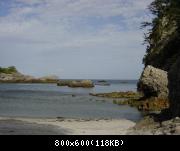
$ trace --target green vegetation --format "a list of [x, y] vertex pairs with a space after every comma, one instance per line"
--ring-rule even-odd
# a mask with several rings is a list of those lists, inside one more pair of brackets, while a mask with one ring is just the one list
[[13, 66], [9, 66], [11, 67], [4, 68], [0, 67], [0, 73], [1, 73], [9, 74], [16, 73], [18, 72], [16, 68]]
[[[166, 71], [169, 73], [170, 69], [175, 65], [177, 61], [180, 57], [180, 0], [155, 0], [150, 4], [149, 9], [153, 16], [153, 18], [151, 22], [145, 22], [142, 24], [142, 28], [146, 28], [149, 30], [148, 31], [145, 35], [145, 44], [147, 44], [146, 54], [144, 57], [143, 62], [145, 66], [152, 65], [153, 67], [161, 69]], [[128, 100], [122, 103], [124, 104], [129, 104], [133, 106], [137, 106], [139, 110], [160, 110], [165, 109], [169, 107], [169, 103], [168, 99], [170, 98], [165, 99], [153, 97], [154, 96], [149, 96], [149, 98], [145, 98], [145, 97], [139, 100]], [[174, 86], [173, 86], [175, 90], [178, 87]], [[116, 103], [120, 103], [122, 102], [114, 102]], [[170, 88], [169, 91], [171, 91]]]
[[176, 59], [180, 56], [180, 8], [180, 1], [178, 0], [154, 0], [149, 7], [149, 9], [153, 15], [154, 17], [152, 21], [153, 22], [147, 22], [143, 23], [142, 27], [149, 27], [148, 31], [145, 35], [145, 42], [147, 45], [147, 49], [146, 54], [143, 60], [145, 66], [150, 65], [151, 65], [158, 68], [163, 69], [168, 71], [171, 67], [171, 65], [175, 63]]
[[16, 68], [17, 67], [11, 66], [10, 67], [4, 68], [5, 67], [0, 67], [0, 83], [56, 83], [58, 82], [58, 78], [55, 77], [57, 76], [48, 76], [40, 78], [35, 78], [31, 76], [21, 74]]

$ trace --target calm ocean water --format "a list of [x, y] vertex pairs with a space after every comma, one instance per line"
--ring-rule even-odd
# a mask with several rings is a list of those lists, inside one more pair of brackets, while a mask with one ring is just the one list
[[[94, 97], [89, 95], [89, 93], [96, 93], [118, 91], [136, 91], [136, 85], [137, 81], [133, 80], [129, 81], [115, 80], [107, 80], [112, 85], [108, 86], [101, 86], [97, 85], [93, 88], [88, 89], [78, 88], [59, 87], [54, 84], [0, 84], [0, 116], [8, 116], [12, 117], [16, 116], [21, 117], [30, 117], [53, 118], [57, 117], [78, 118], [85, 118], [89, 119], [94, 118], [107, 118], [118, 119], [123, 118], [133, 120], [135, 121], [141, 119], [141, 113], [136, 110], [138, 109], [127, 106], [121, 106], [113, 104], [111, 99], [107, 99]], [[98, 82], [95, 79], [94, 82]]]

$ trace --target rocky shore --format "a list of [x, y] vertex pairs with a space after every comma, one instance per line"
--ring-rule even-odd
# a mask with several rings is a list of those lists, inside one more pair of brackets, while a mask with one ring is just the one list
[[95, 93], [90, 93], [90, 95], [97, 97], [109, 98], [113, 99], [113, 103], [115, 104], [122, 105], [129, 105], [133, 107], [135, 107], [140, 111], [154, 112], [158, 111], [158, 112], [169, 107], [169, 103], [167, 99], [163, 98], [154, 97], [148, 98], [144, 97], [141, 93], [137, 92], [128, 91], [126, 92], [117, 92], [105, 93], [101, 93], [93, 94]]
[[90, 94], [97, 97], [104, 97], [113, 98], [115, 104], [124, 105], [128, 105], [136, 107], [146, 115], [143, 120], [139, 121], [136, 125], [127, 132], [128, 135], [180, 135], [180, 105], [179, 101], [180, 95], [180, 79], [179, 73], [180, 65], [179, 59], [174, 65], [169, 72], [162, 70], [149, 65], [146, 67], [144, 69], [138, 83], [138, 92], [116, 92], [110, 93], [94, 94]]
[[169, 135], [176, 134], [180, 134], [180, 79], [180, 42], [180, 18], [178, 14], [180, 13], [180, 0], [175, 0], [173, 1], [154, 1], [150, 4], [149, 9], [154, 16], [153, 20], [151, 22], [147, 22], [143, 24], [143, 28], [148, 26], [148, 33], [145, 34], [145, 41], [147, 45], [146, 52], [144, 57], [143, 62], [145, 66], [141, 76], [139, 80], [138, 86], [138, 90], [144, 94], [146, 100], [150, 102], [152, 101], [156, 102], [161, 99], [167, 100], [168, 104], [169, 104], [165, 110], [162, 108], [160, 114], [156, 115], [151, 115], [150, 117], [146, 117], [143, 121], [139, 122], [134, 128], [132, 134]]
[[155, 115], [150, 117], [151, 116], [144, 117], [144, 119], [136, 124], [133, 128], [130, 128], [127, 134], [130, 135], [180, 135], [180, 118], [178, 117], [171, 119], [167, 120], [163, 120], [161, 119], [155, 118], [156, 116]]
[[58, 77], [54, 76], [49, 76], [38, 78], [32, 77], [34, 76], [25, 75], [21, 73], [14, 67], [13, 68], [13, 70], [9, 70], [7, 69], [11, 68], [13, 67], [11, 67], [6, 68], [0, 68], [4, 70], [0, 70], [0, 83], [57, 83], [58, 79]]
[[141, 95], [140, 94], [136, 92], [129, 91], [127, 92], [118, 92], [104, 93], [96, 93], [98, 94], [94, 93], [90, 93], [90, 95], [99, 97], [114, 98], [139, 98]]

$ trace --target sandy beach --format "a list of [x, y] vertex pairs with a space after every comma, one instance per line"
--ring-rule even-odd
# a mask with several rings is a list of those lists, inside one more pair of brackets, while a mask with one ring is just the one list
[[128, 129], [134, 127], [135, 123], [129, 120], [122, 119], [118, 120], [114, 119], [95, 119], [91, 120], [79, 119], [56, 118], [24, 118], [12, 117], [14, 118], [8, 117], [0, 117], [0, 135], [125, 135], [128, 131]]

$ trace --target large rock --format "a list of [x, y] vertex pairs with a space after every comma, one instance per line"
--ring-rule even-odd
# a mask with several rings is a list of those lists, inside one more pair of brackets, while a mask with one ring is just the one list
[[169, 83], [168, 88], [169, 86], [169, 94], [170, 106], [170, 110], [173, 116], [180, 116], [180, 56], [177, 60], [177, 61], [171, 68], [171, 69], [168, 74]]
[[33, 79], [34, 79], [34, 77], [26, 75], [24, 75], [18, 72], [10, 74], [3, 73], [0, 73], [0, 82], [14, 82], [27, 81]]
[[61, 80], [56, 84], [59, 86], [66, 86], [74, 88], [79, 87], [86, 88], [90, 88], [94, 87], [94, 85], [92, 81], [90, 80], [79, 80], [81, 81], [73, 80]]
[[50, 82], [55, 83], [57, 83], [59, 78], [58, 76], [52, 75], [48, 75], [50, 76], [45, 76], [38, 79], [37, 78], [37, 82], [38, 80], [42, 82], [43, 83], [44, 82], [45, 83], [49, 83], [47, 82], [52, 83]]
[[38, 79], [42, 80], [58, 80], [60, 78], [58, 76], [54, 75], [48, 75], [50, 76], [45, 76]]
[[143, 93], [147, 98], [150, 97], [167, 98], [168, 98], [168, 85], [167, 72], [163, 70], [159, 69], [149, 65], [149, 66], [146, 67], [143, 72], [138, 83], [138, 91], [143, 92]]

